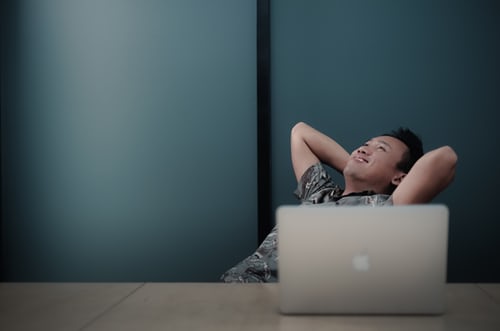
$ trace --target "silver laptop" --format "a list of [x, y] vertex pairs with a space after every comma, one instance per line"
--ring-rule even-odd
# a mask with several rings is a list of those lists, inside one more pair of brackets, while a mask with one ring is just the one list
[[287, 314], [440, 314], [445, 310], [445, 294], [448, 228], [448, 208], [443, 205], [418, 205], [383, 207], [338, 207], [323, 205], [310, 206], [282, 206], [277, 209], [278, 235], [278, 265], [280, 312]]

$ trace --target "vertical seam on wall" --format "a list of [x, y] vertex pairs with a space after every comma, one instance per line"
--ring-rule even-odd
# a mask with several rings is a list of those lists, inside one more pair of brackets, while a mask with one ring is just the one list
[[257, 141], [258, 167], [257, 171], [258, 183], [257, 193], [258, 209], [258, 244], [263, 241], [272, 228], [271, 221], [272, 218], [271, 205], [271, 133], [270, 78], [270, 0], [257, 0]]

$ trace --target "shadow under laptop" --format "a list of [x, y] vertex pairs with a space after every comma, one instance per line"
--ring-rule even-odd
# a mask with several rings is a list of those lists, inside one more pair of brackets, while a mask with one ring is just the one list
[[413, 315], [409, 316], [369, 315], [291, 315], [281, 315], [279, 323], [279, 330], [285, 330], [289, 331], [298, 330], [341, 330], [345, 331], [356, 330], [399, 330], [414, 331], [419, 330], [434, 331], [438, 331], [450, 329], [446, 322], [444, 316], [433, 316]]

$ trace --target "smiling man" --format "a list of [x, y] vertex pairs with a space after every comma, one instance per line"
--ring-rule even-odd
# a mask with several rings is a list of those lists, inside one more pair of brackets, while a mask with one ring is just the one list
[[[293, 168], [298, 184], [295, 194], [304, 204], [359, 205], [377, 206], [427, 203], [448, 186], [454, 178], [457, 155], [451, 147], [445, 146], [435, 149], [424, 154], [421, 139], [410, 130], [402, 128], [369, 140], [350, 154], [333, 139], [304, 123], [300, 122], [293, 127], [291, 134], [291, 151]], [[271, 282], [277, 280], [277, 227], [275, 227], [254, 254], [248, 257], [222, 275], [221, 280], [225, 282]], [[324, 167], [324, 163], [343, 174], [345, 184], [344, 188], [334, 182]]]
[[[457, 156], [451, 147], [444, 146], [424, 154], [421, 139], [410, 130], [402, 128], [369, 140], [350, 154], [334, 140], [306, 124], [301, 122], [293, 127], [291, 137], [292, 162], [298, 185], [296, 193], [303, 202], [315, 203], [334, 202], [338, 204], [412, 204], [429, 202], [451, 183], [454, 177]], [[345, 189], [334, 183], [322, 165], [327, 164], [344, 175]], [[351, 199], [343, 203], [342, 199], [350, 196], [367, 197], [354, 199], [360, 201], [356, 202]]]

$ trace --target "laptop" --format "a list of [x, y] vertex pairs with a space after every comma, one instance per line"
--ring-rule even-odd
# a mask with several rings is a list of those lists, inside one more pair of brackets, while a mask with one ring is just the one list
[[443, 205], [424, 205], [390, 206], [383, 207], [314, 205], [280, 206], [276, 212], [278, 227], [278, 270], [280, 311], [285, 314], [442, 314], [445, 310], [445, 295], [448, 236], [448, 208]]

